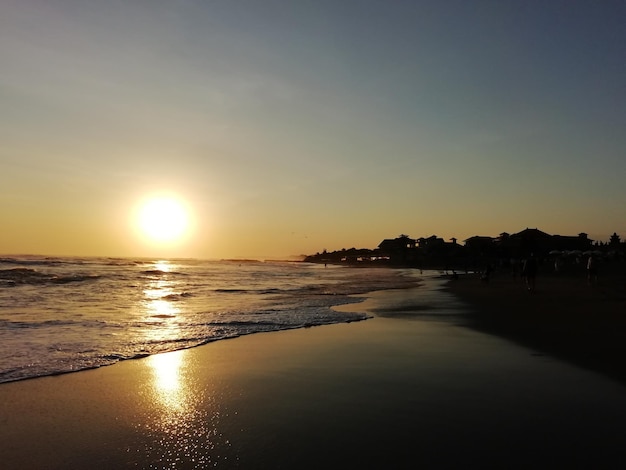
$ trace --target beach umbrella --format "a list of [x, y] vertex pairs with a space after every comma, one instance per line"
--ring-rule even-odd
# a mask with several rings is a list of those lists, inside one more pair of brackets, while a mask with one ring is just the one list
[[553, 250], [549, 252], [549, 255], [561, 255], [565, 253], [559, 250]]

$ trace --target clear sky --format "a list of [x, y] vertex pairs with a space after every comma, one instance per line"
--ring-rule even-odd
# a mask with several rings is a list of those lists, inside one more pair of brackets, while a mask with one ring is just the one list
[[[606, 241], [614, 231], [626, 239], [626, 1], [620, 0], [475, 0], [2, 0], [0, 12], [0, 254], [32, 253], [50, 255], [236, 257], [278, 258], [344, 248], [375, 248], [381, 240], [401, 235], [466, 239], [472, 235], [495, 236], [534, 227], [552, 234], [574, 235], [584, 231], [595, 240]], [[189, 229], [179, 241], [160, 245], [137, 233], [137, 204], [151, 194], [173, 194], [188, 207]]]

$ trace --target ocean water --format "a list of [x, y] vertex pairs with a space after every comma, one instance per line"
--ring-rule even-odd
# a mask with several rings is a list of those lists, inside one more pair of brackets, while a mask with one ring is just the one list
[[57, 258], [25, 256], [0, 258], [0, 383], [109, 365], [122, 360], [190, 347], [247, 334], [362, 320], [368, 318], [362, 313], [349, 313], [332, 310], [332, 306], [361, 301], [357, 294], [378, 290], [416, 286], [418, 279], [416, 271], [378, 268], [352, 268], [301, 263], [201, 261], [195, 260], [145, 260], [98, 258]]

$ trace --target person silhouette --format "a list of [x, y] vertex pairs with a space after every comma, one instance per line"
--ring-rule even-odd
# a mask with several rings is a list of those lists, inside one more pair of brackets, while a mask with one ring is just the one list
[[530, 292], [535, 290], [535, 283], [537, 268], [537, 261], [532, 252], [529, 257], [524, 260], [522, 274], [525, 279], [527, 288]]
[[597, 269], [597, 263], [593, 255], [590, 255], [587, 261], [587, 276], [588, 284], [591, 285], [596, 283], [597, 281], [598, 274]]

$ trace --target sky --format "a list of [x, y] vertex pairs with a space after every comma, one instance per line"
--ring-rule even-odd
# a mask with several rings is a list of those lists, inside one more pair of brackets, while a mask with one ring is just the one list
[[[90, 256], [175, 256], [211, 259], [230, 258], [285, 259], [294, 256], [344, 248], [374, 248], [384, 239], [401, 235], [463, 239], [517, 232], [529, 227], [564, 236], [586, 232], [594, 240], [607, 241], [614, 231], [626, 240], [626, 4], [623, 0], [460, 0], [2, 0], [0, 12], [0, 253]], [[172, 194], [188, 208], [189, 228], [180, 239], [160, 244], [137, 232], [138, 203], [154, 194]]]

